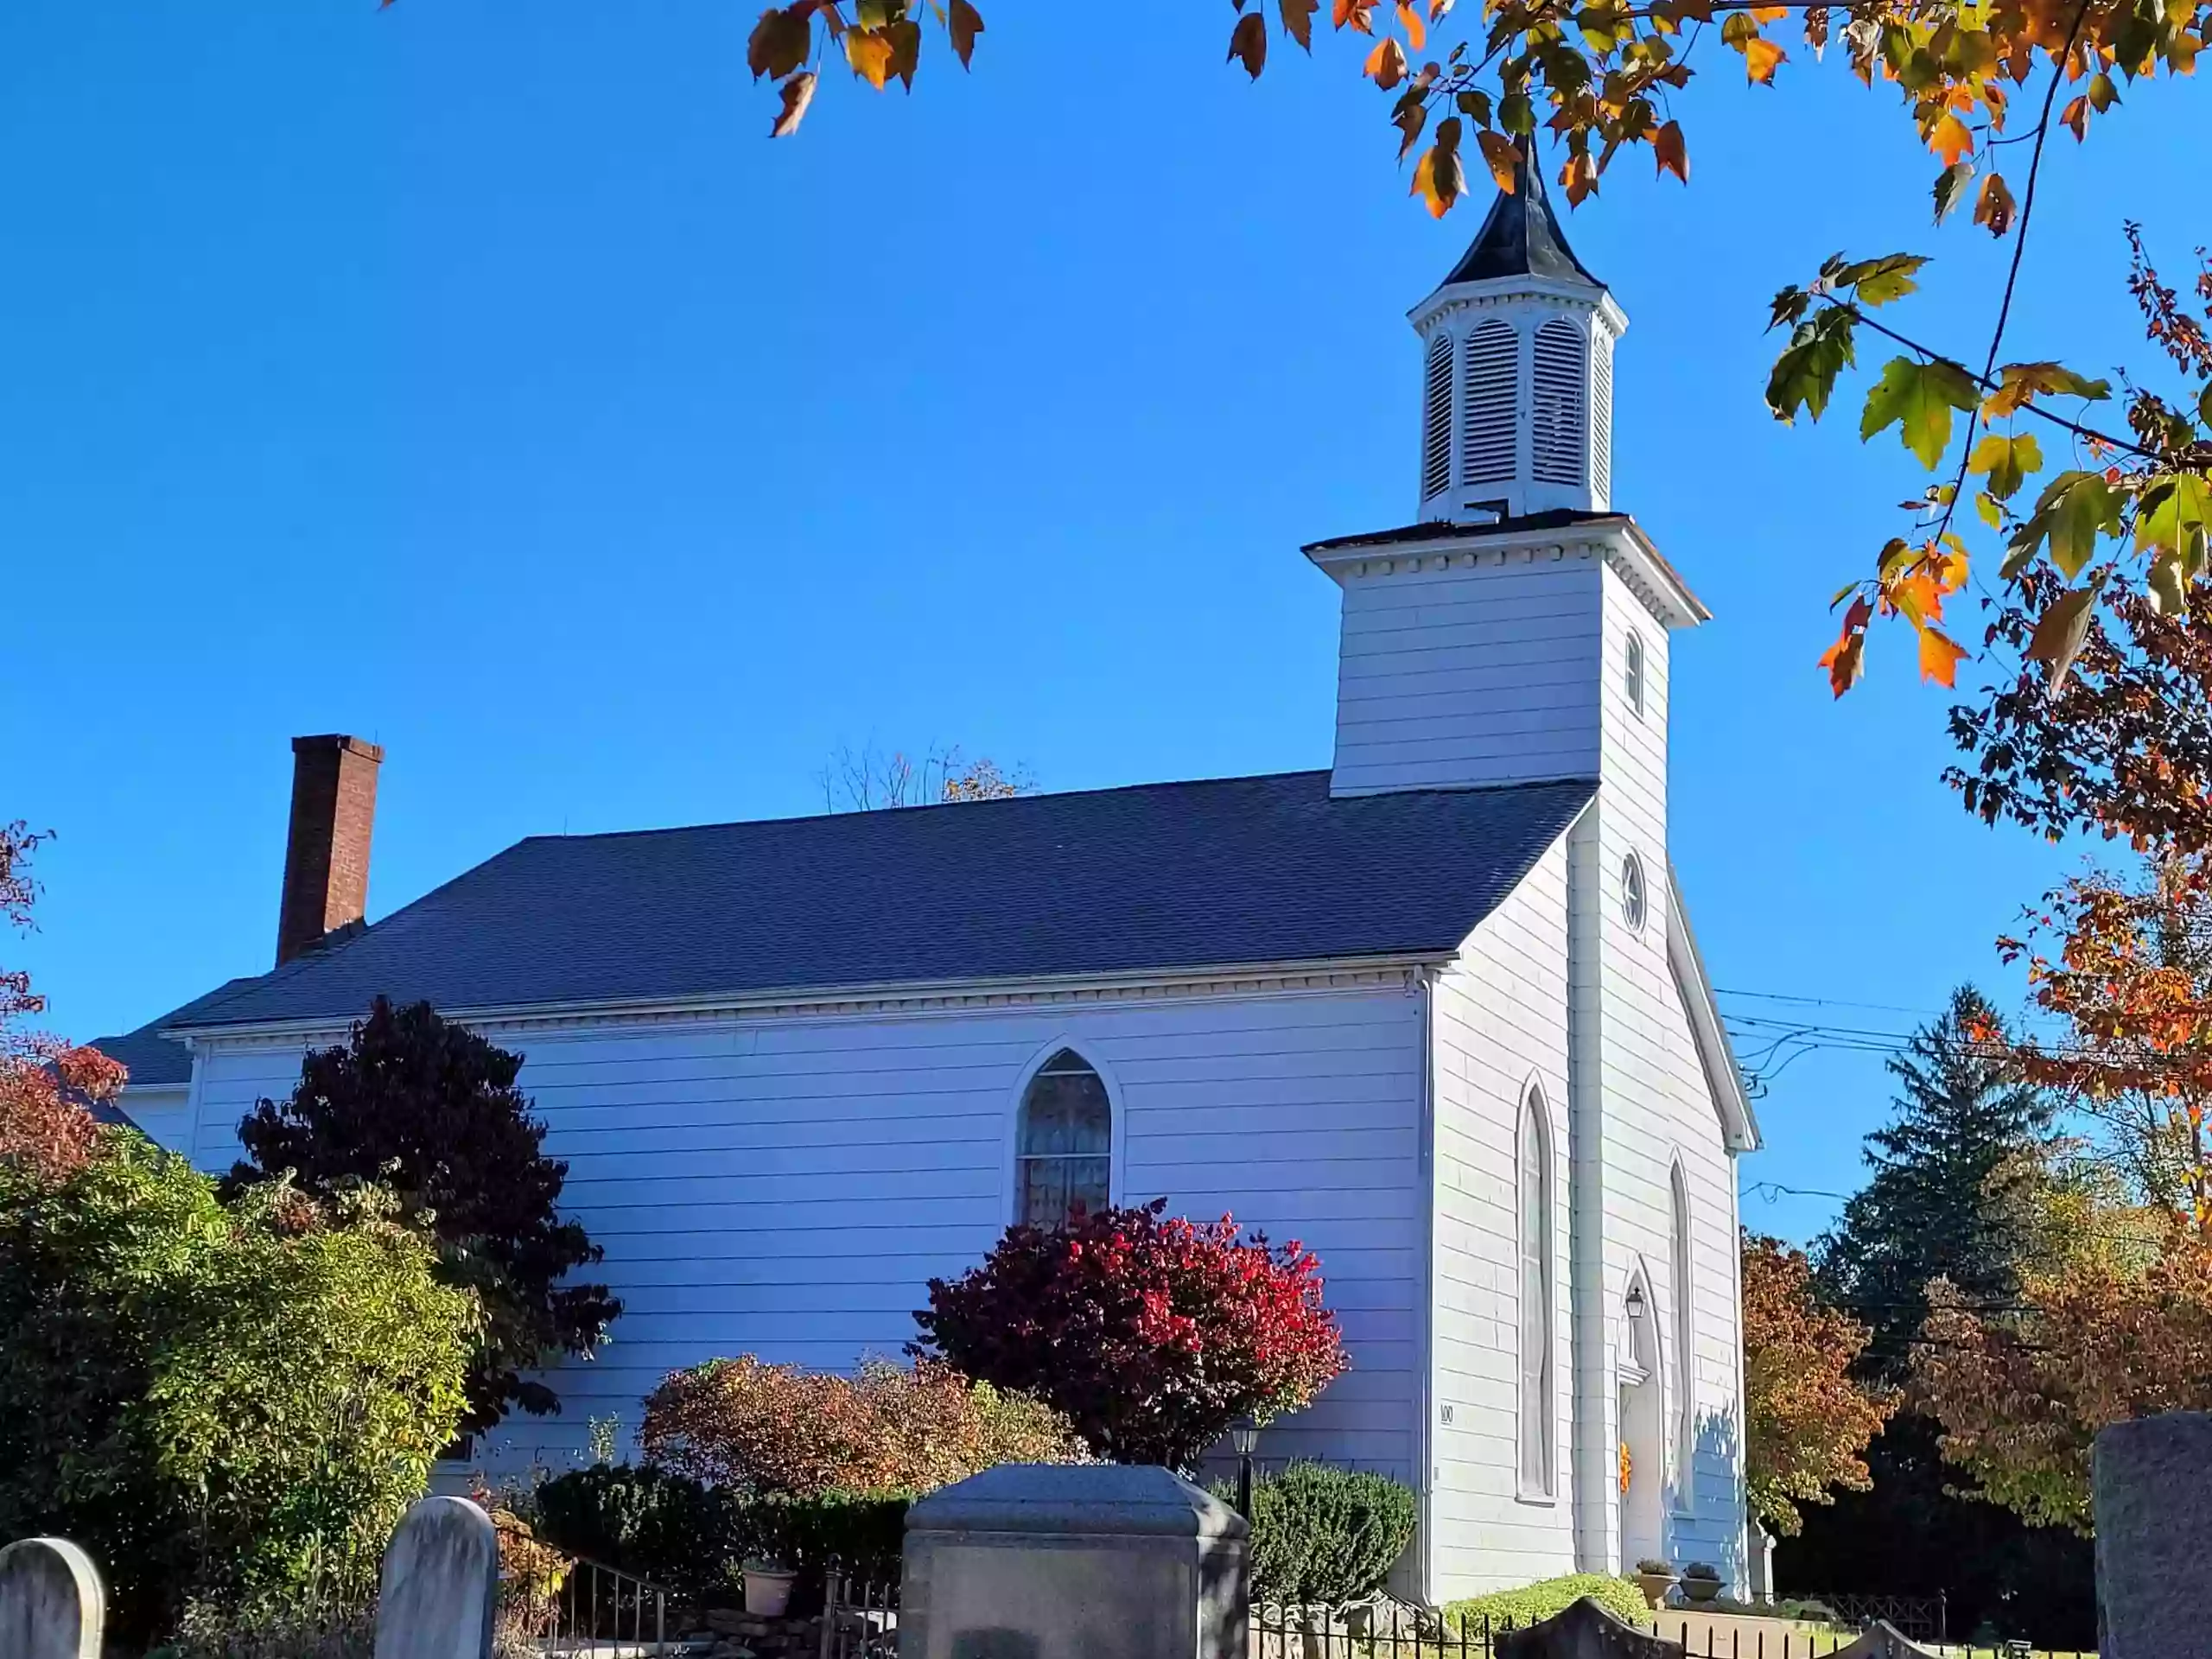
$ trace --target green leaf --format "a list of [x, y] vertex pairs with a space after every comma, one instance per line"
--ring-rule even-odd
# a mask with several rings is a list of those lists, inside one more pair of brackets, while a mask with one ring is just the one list
[[1802, 406], [1815, 421], [1823, 414], [1841, 369], [1854, 360], [1853, 332], [1857, 318], [1842, 308], [1830, 308], [1794, 330], [1790, 343], [1777, 357], [1766, 392], [1768, 404], [1779, 420], [1789, 423]]
[[[1772, 301], [1769, 330], [1787, 324], [1794, 326], [1802, 321], [1811, 302], [1811, 294], [1802, 288], [1792, 287], [1779, 291]], [[2212, 388], [2208, 388], [2208, 397], [2212, 397]]]
[[2003, 520], [2003, 509], [1996, 499], [1986, 491], [1976, 493], [1975, 502], [1977, 513], [1987, 525], [1993, 529], [2001, 527]]
[[1899, 426], [1902, 443], [1931, 470], [1941, 462], [1952, 433], [1954, 410], [1973, 410], [1980, 400], [1980, 391], [1970, 376], [1954, 364], [1897, 357], [1885, 365], [1879, 381], [1868, 393], [1860, 426], [1862, 441], [1868, 440], [1892, 424]]
[[2041, 493], [2032, 513], [2015, 536], [2011, 551], [2000, 574], [2008, 580], [2026, 566], [2038, 545], [2047, 543], [2054, 562], [2069, 579], [2077, 576], [2094, 556], [2099, 537], [2107, 531], [2119, 531], [2122, 500], [2100, 474], [2073, 469], [2055, 477]]
[[1929, 262], [1925, 257], [1900, 254], [1892, 254], [1847, 265], [1833, 278], [1837, 286], [1853, 286], [1858, 302], [1875, 308], [1898, 299], [1917, 289], [1913, 275]]
[[1985, 435], [1975, 447], [1968, 462], [1969, 471], [1988, 474], [1988, 494], [2000, 502], [2017, 493], [2027, 476], [2041, 470], [2044, 460], [2037, 440], [2031, 434], [2014, 436], [1993, 433]]
[[2139, 505], [2135, 530], [2135, 547], [2139, 553], [2163, 550], [2178, 556], [2189, 545], [2192, 534], [2202, 534], [2212, 518], [2212, 482], [2201, 474], [2183, 472], [2171, 474], [2144, 495]]
[[2209, 428], [2212, 428], [2212, 382], [2209, 382], [2200, 396], [2196, 406], [2200, 420]]

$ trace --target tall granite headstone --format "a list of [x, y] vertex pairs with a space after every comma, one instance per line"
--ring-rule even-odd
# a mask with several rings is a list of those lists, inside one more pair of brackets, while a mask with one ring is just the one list
[[460, 1497], [433, 1496], [415, 1503], [395, 1530], [383, 1560], [373, 1659], [490, 1659], [499, 1583], [499, 1542], [492, 1519], [481, 1507]]
[[2212, 1414], [2171, 1413], [2112, 1425], [2097, 1434], [2092, 1458], [2101, 1659], [2212, 1659], [2212, 1622], [2205, 1615], [2212, 1597]]
[[90, 1557], [76, 1544], [59, 1538], [34, 1538], [15, 1542], [0, 1550], [0, 1655], [8, 1659], [100, 1659], [105, 1607], [104, 1587]]
[[1232, 1509], [1164, 1468], [1116, 1465], [1004, 1465], [919, 1499], [906, 1522], [899, 1659], [1246, 1659], [1249, 1617], [1247, 1524]]
[[1623, 1622], [1596, 1600], [1586, 1595], [1548, 1620], [1497, 1637], [1494, 1650], [1498, 1659], [1682, 1659], [1682, 1646], [1644, 1633]]

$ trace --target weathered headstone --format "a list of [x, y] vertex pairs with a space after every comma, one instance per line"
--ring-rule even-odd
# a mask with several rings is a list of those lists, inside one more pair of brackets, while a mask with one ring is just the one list
[[105, 1597], [100, 1578], [89, 1556], [76, 1544], [59, 1538], [35, 1538], [15, 1542], [0, 1550], [0, 1655], [8, 1659], [100, 1659]]
[[899, 1649], [900, 1659], [1246, 1659], [1249, 1613], [1246, 1522], [1230, 1507], [1162, 1467], [1007, 1464], [917, 1500], [906, 1520]]
[[1624, 1623], [1592, 1598], [1583, 1597], [1551, 1618], [1498, 1637], [1494, 1647], [1497, 1659], [1682, 1659], [1682, 1646], [1646, 1634]]
[[1878, 1621], [1850, 1644], [1838, 1651], [1834, 1659], [1937, 1659], [1930, 1651], [1912, 1643], [1886, 1622]]
[[430, 1496], [414, 1503], [394, 1532], [382, 1565], [374, 1659], [490, 1659], [499, 1582], [499, 1542], [492, 1519], [481, 1507], [462, 1497]]
[[2212, 1624], [2204, 1610], [2212, 1604], [2212, 1485], [2205, 1477], [2212, 1464], [2212, 1414], [2174, 1413], [2112, 1425], [2097, 1434], [2093, 1452], [2093, 1491], [2101, 1653], [2103, 1659], [2212, 1659]]

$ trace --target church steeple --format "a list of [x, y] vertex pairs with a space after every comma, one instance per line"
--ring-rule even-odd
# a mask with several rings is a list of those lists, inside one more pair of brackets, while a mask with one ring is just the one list
[[1471, 243], [1440, 286], [1408, 315], [1425, 344], [1420, 494], [1421, 518], [1472, 523], [1556, 509], [1609, 511], [1612, 350], [1628, 321], [1605, 288], [1575, 257], [1554, 213], [1524, 139], [1516, 190], [1500, 193]]

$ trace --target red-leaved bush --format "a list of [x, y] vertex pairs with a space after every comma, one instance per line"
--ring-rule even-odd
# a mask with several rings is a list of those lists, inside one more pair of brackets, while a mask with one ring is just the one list
[[942, 1357], [963, 1373], [1042, 1400], [1063, 1412], [1099, 1454], [1122, 1462], [1188, 1467], [1241, 1416], [1262, 1422], [1311, 1402], [1348, 1364], [1333, 1314], [1324, 1306], [1318, 1260], [1296, 1242], [1272, 1248], [1262, 1235], [1245, 1238], [1229, 1216], [1209, 1226], [1165, 1217], [1165, 1199], [1141, 1207], [1099, 1210], [1062, 1230], [1014, 1226], [982, 1264], [956, 1281], [931, 1280], [929, 1306], [915, 1315], [923, 1335], [913, 1351]]
[[[124, 1082], [124, 1069], [94, 1049], [70, 1046], [47, 1034], [24, 1029], [19, 1021], [43, 1012], [47, 1005], [23, 970], [0, 969], [0, 1156], [46, 1179], [60, 1180], [88, 1160], [99, 1144], [102, 1128], [85, 1105], [112, 1096]], [[27, 931], [33, 925], [32, 909], [38, 890], [29, 873], [29, 858], [43, 837], [20, 821], [0, 824], [0, 923]]]

